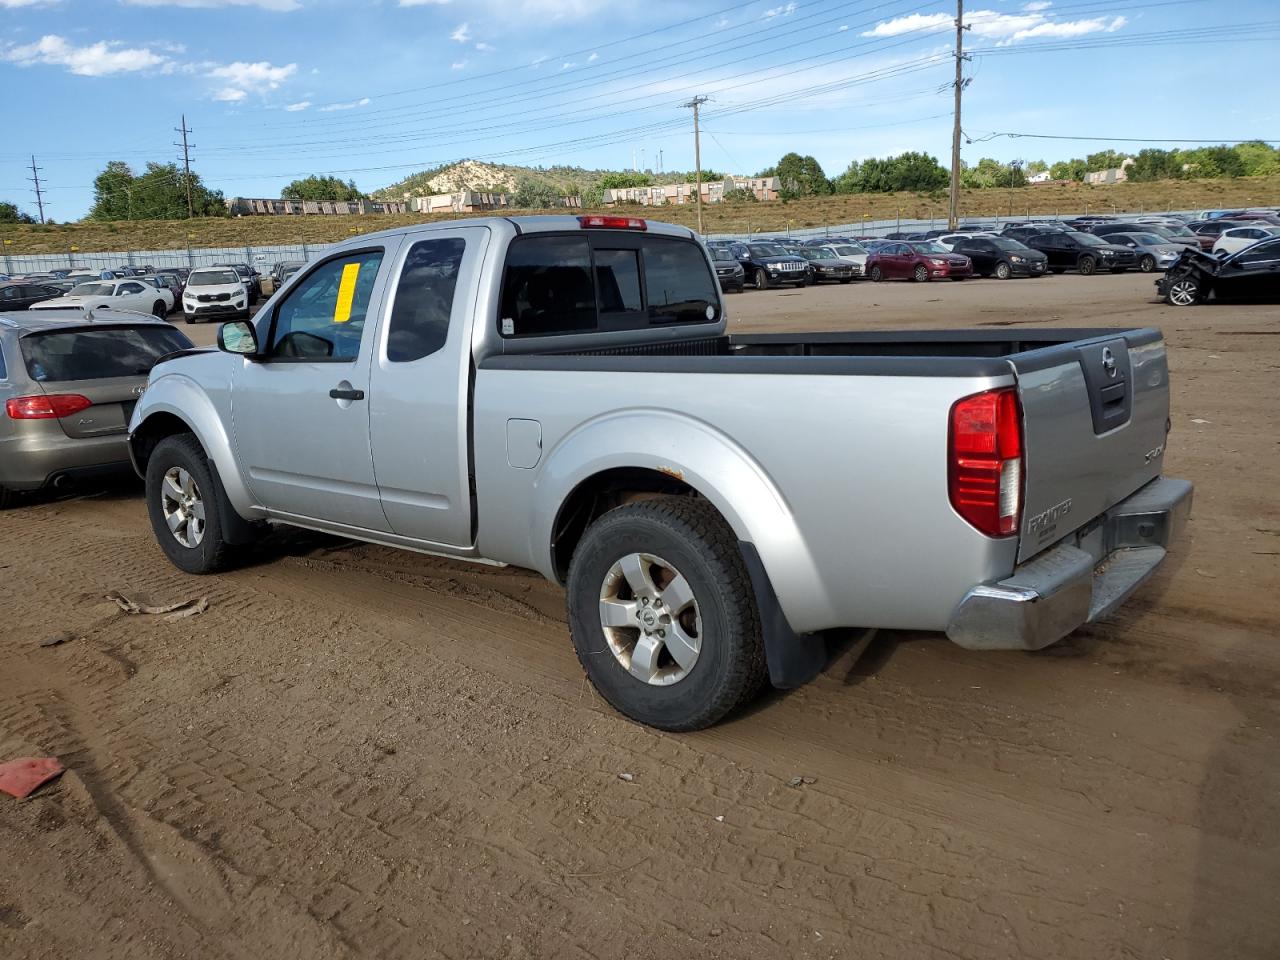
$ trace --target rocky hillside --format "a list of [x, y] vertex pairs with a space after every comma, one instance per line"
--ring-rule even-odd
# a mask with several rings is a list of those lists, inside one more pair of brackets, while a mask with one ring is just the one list
[[[512, 192], [520, 181], [529, 179], [549, 184], [563, 193], [576, 194], [599, 185], [602, 178], [618, 171], [594, 170], [571, 166], [531, 167], [487, 163], [474, 160], [463, 161], [423, 171], [371, 193], [374, 199], [399, 200], [409, 197], [454, 192], [466, 189]], [[673, 171], [661, 174], [649, 173], [649, 179], [652, 184], [679, 183], [692, 180], [693, 174]]]

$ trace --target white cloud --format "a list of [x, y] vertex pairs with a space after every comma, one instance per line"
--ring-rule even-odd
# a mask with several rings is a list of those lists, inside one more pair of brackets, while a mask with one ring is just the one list
[[[975, 10], [965, 15], [965, 21], [973, 35], [997, 41], [997, 45], [1005, 46], [1027, 39], [1080, 36], [1092, 33], [1118, 30], [1128, 23], [1125, 17], [1100, 17], [1074, 21], [1053, 21], [1044, 13], [1051, 5], [1043, 0], [1034, 0], [1023, 7], [1022, 12], [1010, 14], [991, 10]], [[881, 22], [872, 29], [861, 34], [865, 37], [893, 37], [915, 32], [926, 33], [948, 32], [954, 29], [954, 17], [948, 13], [913, 14]]]
[[457, 27], [450, 35], [450, 39], [459, 43], [467, 43], [470, 39], [470, 33], [469, 24], [465, 22]]
[[311, 101], [305, 100], [290, 104], [284, 107], [285, 111], [290, 112], [299, 112], [307, 110], [311, 105]]
[[789, 16], [795, 13], [798, 7], [797, 2], [789, 2], [784, 6], [782, 5], [768, 9], [762, 15], [765, 20], [772, 19], [782, 16]]
[[146, 47], [124, 47], [117, 41], [100, 41], [84, 46], [76, 46], [59, 35], [45, 35], [34, 43], [9, 47], [0, 52], [0, 58], [21, 66], [46, 65], [66, 67], [69, 72], [77, 75], [95, 77], [172, 66], [169, 58]]
[[226, 84], [214, 93], [214, 99], [230, 102], [243, 101], [251, 91], [260, 94], [277, 89], [297, 72], [297, 65], [293, 63], [277, 66], [265, 61], [249, 63], [239, 61], [228, 64], [210, 65], [206, 76]]
[[718, 29], [723, 29], [729, 26], [733, 22], [727, 17], [722, 17], [716, 21], [715, 26]]
[[474, 49], [480, 52], [488, 52], [493, 50], [493, 47], [488, 43], [481, 41], [474, 44]]
[[363, 97], [358, 100], [347, 102], [328, 104], [319, 108], [319, 112], [329, 112], [349, 110], [364, 106], [371, 102], [369, 97]]
[[468, 62], [465, 58], [464, 60], [453, 62], [451, 65], [451, 69], [456, 71], [464, 69], [468, 64]]
[[845, 32], [850, 29], [847, 24], [843, 24], [838, 27], [838, 32]]
[[60, 0], [0, 0], [0, 8], [9, 9], [13, 9], [60, 2]]
[[599, 59], [598, 53], [592, 52], [587, 59], [588, 63], [594, 62]]
[[447, 5], [452, 0], [399, 0], [398, 5], [402, 7], [433, 6], [440, 6]]
[[563, 62], [560, 70], [572, 69], [570, 68], [576, 67], [577, 64], [573, 62]]
[[253, 7], [276, 12], [288, 12], [300, 9], [302, 5], [300, 0], [122, 0], [126, 5], [146, 7], [212, 8], [231, 7]]

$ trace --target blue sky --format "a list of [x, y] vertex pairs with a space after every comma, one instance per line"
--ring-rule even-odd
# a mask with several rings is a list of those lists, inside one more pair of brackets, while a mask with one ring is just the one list
[[[181, 114], [193, 130], [193, 165], [208, 184], [231, 196], [274, 196], [295, 176], [332, 172], [370, 191], [424, 167], [465, 157], [530, 165], [564, 163], [589, 167], [690, 169], [693, 165], [691, 116], [680, 104], [695, 94], [706, 94], [703, 164], [719, 170], [752, 174], [789, 150], [813, 154], [832, 177], [853, 160], [914, 149], [949, 158], [954, 3], [943, 0], [770, 0], [736, 4], [722, 0], [35, 0], [0, 0], [0, 75], [8, 129], [0, 148], [0, 197], [35, 212], [26, 166], [34, 152], [48, 188], [46, 213], [59, 221], [82, 217], [92, 201], [92, 179], [109, 159], [172, 161]], [[964, 128], [964, 159], [1060, 159], [1109, 147], [1135, 151], [1145, 145], [1076, 138], [1148, 138], [1168, 147], [1203, 140], [1280, 137], [1275, 82], [1256, 82], [1280, 36], [1280, 10], [1274, 0], [969, 0]], [[1007, 133], [1055, 135], [1063, 140], [992, 136]]]

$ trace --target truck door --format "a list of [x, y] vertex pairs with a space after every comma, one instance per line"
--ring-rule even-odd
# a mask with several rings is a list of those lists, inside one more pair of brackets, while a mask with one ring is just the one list
[[384, 511], [392, 531], [398, 535], [451, 546], [467, 546], [473, 542], [469, 444], [471, 359], [469, 312], [477, 301], [482, 261], [490, 238], [488, 227], [461, 227], [407, 237], [399, 257], [398, 279], [391, 286], [373, 366], [374, 389], [369, 408], [374, 469]]
[[261, 504], [273, 513], [374, 531], [388, 531], [374, 476], [369, 427], [370, 405], [375, 392], [369, 376], [378, 307], [384, 298], [389, 265], [400, 243], [399, 237], [331, 257], [313, 266], [274, 307], [259, 335], [265, 357], [260, 362], [246, 360], [236, 371], [232, 392], [232, 417], [236, 451], [249, 486]]

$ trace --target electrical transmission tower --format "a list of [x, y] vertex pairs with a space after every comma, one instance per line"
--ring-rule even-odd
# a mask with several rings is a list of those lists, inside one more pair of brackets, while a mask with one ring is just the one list
[[181, 135], [182, 139], [180, 144], [176, 142], [172, 145], [181, 147], [185, 173], [186, 198], [188, 210], [188, 219], [193, 218], [193, 211], [190, 164], [190, 150], [195, 144], [188, 144], [188, 134], [194, 132], [185, 125], [185, 113], [181, 119], [181, 127], [173, 129]]
[[706, 96], [699, 95], [694, 97], [689, 101], [680, 106], [687, 108], [692, 108], [694, 120], [695, 148], [695, 181], [698, 231], [701, 235], [704, 231], [701, 186], [700, 141], [699, 114], [700, 106], [710, 99]]
[[33, 176], [29, 179], [34, 185], [34, 191], [38, 208], [40, 224], [45, 224], [45, 217], [43, 203], [43, 193], [39, 173], [42, 168], [37, 167], [34, 155], [31, 156], [31, 169]]

